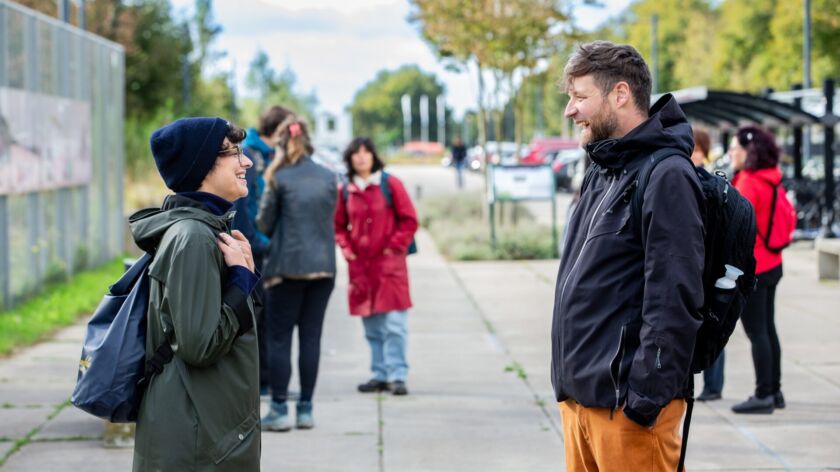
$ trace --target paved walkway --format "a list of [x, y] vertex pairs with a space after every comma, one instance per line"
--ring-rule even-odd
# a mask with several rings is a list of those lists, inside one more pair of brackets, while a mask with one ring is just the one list
[[[815, 256], [809, 246], [795, 246], [785, 252], [785, 274], [777, 293], [777, 325], [783, 351], [782, 382], [788, 407], [771, 415], [746, 416], [733, 414], [729, 409], [733, 404], [747, 398], [754, 388], [754, 376], [749, 345], [742, 328], [738, 327], [727, 349], [724, 400], [707, 404], [697, 403], [692, 421], [687, 466], [689, 470], [840, 470], [840, 315], [840, 286], [836, 283], [817, 283]], [[508, 348], [514, 361], [523, 367], [539, 397], [549, 404], [552, 398], [549, 371], [550, 346], [545, 338], [550, 329], [552, 301], [549, 295], [553, 291], [558, 265], [556, 261], [527, 262], [456, 263], [452, 265], [457, 275]], [[698, 392], [702, 386], [702, 376], [697, 377]]]
[[[263, 434], [263, 470], [306, 471], [562, 471], [563, 456], [558, 414], [553, 402], [548, 373], [551, 308], [558, 261], [465, 263], [446, 264], [424, 232], [419, 237], [420, 253], [409, 258], [415, 307], [410, 314], [409, 397], [356, 394], [355, 385], [368, 378], [368, 351], [360, 321], [347, 315], [345, 269], [342, 265], [325, 324], [321, 370], [315, 401], [315, 430]], [[789, 408], [769, 416], [742, 417], [728, 412], [731, 405], [749, 395], [753, 381], [748, 344], [740, 327], [728, 349], [724, 400], [697, 407], [692, 427], [688, 470], [840, 470], [840, 284], [816, 282], [813, 250], [799, 246], [786, 251], [785, 276], [779, 288], [777, 317], [783, 350], [783, 385]], [[102, 448], [103, 423], [65, 403], [73, 386], [83, 331], [82, 325], [62, 330], [55, 338], [0, 361], [0, 458], [8, 456], [2, 471], [93, 471], [130, 470], [132, 450]], [[394, 169], [413, 188], [427, 180], [448, 183], [448, 171]]]
[[[554, 409], [538, 400], [529, 379], [520, 379], [521, 371], [453, 271], [437, 253], [432, 242], [424, 233], [418, 239], [422, 252], [410, 260], [416, 306], [410, 316], [410, 396], [402, 397], [356, 394], [355, 385], [368, 378], [368, 349], [359, 320], [348, 316], [344, 267], [329, 307], [324, 331], [322, 364], [315, 404], [315, 430], [263, 434], [262, 464], [266, 470], [313, 471], [384, 471], [555, 470], [562, 457], [562, 445]], [[78, 326], [60, 332], [56, 338], [0, 362], [0, 401], [4, 406], [0, 411], [0, 455], [14, 449], [19, 441], [26, 442], [8, 458], [3, 470], [17, 471], [48, 470], [125, 470], [130, 468], [132, 451], [101, 448], [103, 423], [65, 404], [73, 383], [83, 328]]]

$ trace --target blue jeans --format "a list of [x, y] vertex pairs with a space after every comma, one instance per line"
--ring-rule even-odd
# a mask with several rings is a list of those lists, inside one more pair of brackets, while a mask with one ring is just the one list
[[458, 188], [461, 189], [464, 187], [464, 180], [463, 176], [464, 166], [465, 162], [463, 161], [453, 163], [456, 173], [456, 183]]
[[724, 371], [725, 355], [724, 351], [721, 351], [720, 355], [714, 363], [703, 372], [704, 383], [703, 388], [703, 392], [721, 394], [724, 381]]
[[406, 380], [408, 367], [406, 360], [407, 323], [407, 311], [391, 311], [380, 313], [362, 318], [365, 331], [366, 338], [371, 348], [371, 368], [375, 380], [392, 382]]

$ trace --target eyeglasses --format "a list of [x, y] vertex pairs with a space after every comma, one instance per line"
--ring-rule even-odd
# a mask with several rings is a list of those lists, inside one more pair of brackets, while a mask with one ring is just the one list
[[238, 160], [239, 166], [244, 166], [245, 164], [243, 159], [244, 157], [241, 146], [237, 145], [233, 145], [233, 146], [223, 149], [219, 152], [218, 157], [231, 157], [236, 156]]

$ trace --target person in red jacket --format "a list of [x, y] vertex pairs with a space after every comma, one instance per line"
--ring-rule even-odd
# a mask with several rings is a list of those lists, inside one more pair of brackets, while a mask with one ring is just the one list
[[374, 392], [390, 390], [396, 395], [407, 395], [406, 380], [408, 366], [406, 360], [407, 312], [411, 305], [406, 257], [418, 225], [416, 213], [409, 196], [399, 179], [383, 172], [384, 164], [378, 156], [374, 145], [369, 138], [355, 138], [343, 153], [349, 181], [340, 187], [334, 222], [337, 243], [349, 265], [349, 304], [351, 315], [362, 316], [366, 336], [371, 348], [371, 368], [374, 378], [357, 387], [360, 392]]
[[755, 211], [757, 228], [754, 251], [756, 263], [757, 288], [748, 301], [741, 318], [746, 333], [751, 343], [753, 360], [756, 376], [756, 393], [745, 401], [732, 406], [734, 413], [772, 413], [775, 408], [784, 408], [785, 404], [780, 387], [781, 372], [780, 368], [781, 348], [774, 321], [775, 297], [776, 288], [782, 276], [782, 256], [780, 252], [774, 252], [765, 247], [764, 236], [768, 229], [773, 196], [782, 178], [779, 162], [780, 151], [771, 133], [759, 127], [749, 126], [740, 128], [732, 140], [729, 151], [732, 169], [736, 172], [733, 183], [740, 193], [750, 201]]

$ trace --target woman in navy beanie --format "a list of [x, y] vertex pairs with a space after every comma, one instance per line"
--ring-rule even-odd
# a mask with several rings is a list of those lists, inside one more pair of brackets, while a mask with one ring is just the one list
[[136, 244], [155, 256], [150, 267], [150, 300], [148, 312], [146, 351], [147, 365], [163, 366], [146, 386], [137, 421], [133, 470], [138, 471], [259, 471], [260, 447], [258, 372], [258, 355], [251, 292], [258, 281], [248, 240], [239, 231], [230, 232], [232, 202], [248, 194], [244, 176], [252, 162], [242, 154], [239, 144], [245, 137], [245, 131], [220, 118], [182, 118], [155, 131], [150, 138], [151, 150], [162, 179], [175, 194], [166, 197], [161, 208], [146, 209], [132, 215], [128, 221]]

